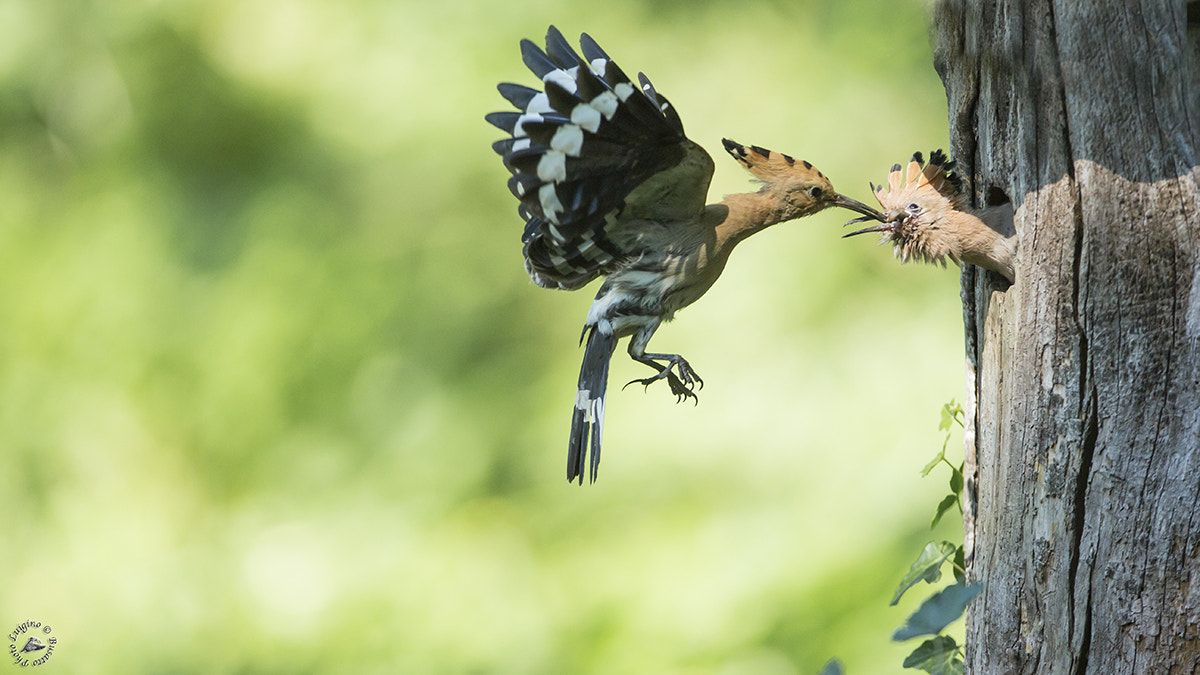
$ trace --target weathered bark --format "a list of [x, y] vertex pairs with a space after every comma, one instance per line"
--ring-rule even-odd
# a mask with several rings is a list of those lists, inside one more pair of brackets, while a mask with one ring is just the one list
[[1200, 582], [1200, 497], [1200, 3], [1181, 0], [946, 0], [934, 8], [935, 65], [948, 89], [952, 149], [972, 183], [977, 207], [1012, 199], [1019, 242], [1015, 284], [970, 268], [963, 273], [968, 405], [965, 529], [969, 578], [987, 585], [968, 613], [967, 666], [972, 673], [1200, 673]]

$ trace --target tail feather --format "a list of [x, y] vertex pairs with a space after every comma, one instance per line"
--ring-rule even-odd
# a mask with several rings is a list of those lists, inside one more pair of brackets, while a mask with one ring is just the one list
[[569, 441], [567, 470], [568, 482], [574, 482], [577, 477], [581, 486], [590, 448], [590, 483], [597, 479], [600, 456], [606, 389], [610, 362], [617, 341], [614, 336], [593, 326], [590, 331], [580, 372]]

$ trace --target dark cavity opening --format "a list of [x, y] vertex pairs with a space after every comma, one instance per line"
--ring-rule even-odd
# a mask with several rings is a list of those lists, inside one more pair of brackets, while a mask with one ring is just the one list
[[1010, 203], [1010, 199], [1004, 190], [998, 186], [992, 185], [987, 188], [984, 194], [984, 205], [987, 207], [995, 207]]

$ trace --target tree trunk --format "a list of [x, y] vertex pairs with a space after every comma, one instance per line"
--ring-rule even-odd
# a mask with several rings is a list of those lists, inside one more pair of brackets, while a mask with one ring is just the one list
[[964, 526], [969, 579], [986, 584], [968, 612], [966, 662], [971, 673], [1200, 673], [1200, 575], [1200, 489], [1200, 3], [1181, 0], [942, 0], [933, 11], [934, 60], [948, 93], [952, 148], [972, 186], [975, 206], [992, 206], [1012, 198], [1019, 241], [1015, 284], [971, 267], [962, 274], [967, 342], [967, 416]]

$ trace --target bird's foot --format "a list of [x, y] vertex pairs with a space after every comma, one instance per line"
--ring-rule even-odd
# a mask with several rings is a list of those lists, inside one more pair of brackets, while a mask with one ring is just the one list
[[645, 362], [659, 371], [656, 375], [641, 379], [635, 379], [627, 383], [625, 387], [635, 383], [641, 384], [647, 388], [656, 381], [666, 379], [671, 391], [677, 398], [677, 403], [690, 399], [698, 404], [698, 397], [694, 391], [698, 388], [703, 388], [703, 381], [687, 361], [680, 357], [676, 356], [671, 358], [666, 366], [661, 365], [653, 361]]

